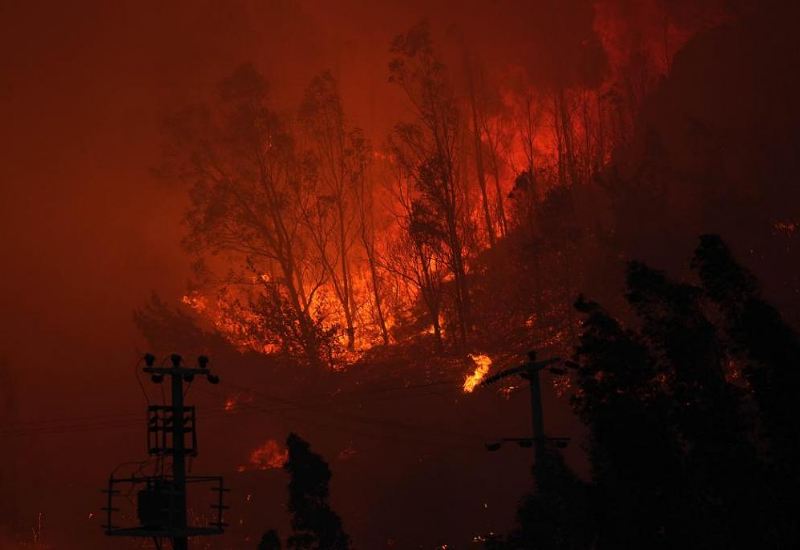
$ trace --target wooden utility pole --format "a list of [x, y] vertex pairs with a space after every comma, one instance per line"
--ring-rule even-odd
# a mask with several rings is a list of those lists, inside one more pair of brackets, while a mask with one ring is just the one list
[[534, 450], [534, 465], [543, 463], [546, 443], [551, 442], [562, 448], [568, 442], [568, 438], [548, 438], [545, 433], [544, 426], [544, 417], [541, 393], [540, 373], [543, 369], [561, 361], [559, 357], [538, 361], [536, 351], [530, 351], [528, 355], [528, 361], [520, 366], [507, 369], [485, 379], [481, 384], [483, 386], [492, 384], [507, 377], [517, 375], [529, 382], [532, 432], [532, 438], [504, 438], [499, 442], [487, 444], [487, 449], [491, 451], [499, 449], [503, 442], [515, 442], [524, 447], [532, 446]]
[[[222, 520], [223, 511], [227, 508], [223, 503], [224, 485], [220, 476], [186, 476], [186, 457], [197, 455], [197, 441], [195, 423], [195, 407], [184, 405], [184, 383], [192, 383], [196, 376], [203, 376], [212, 384], [219, 384], [219, 378], [208, 370], [208, 358], [202, 356], [198, 358], [198, 366], [194, 368], [183, 367], [181, 355], [170, 355], [171, 367], [155, 367], [155, 356], [147, 354], [144, 358], [146, 367], [142, 370], [149, 375], [154, 383], [161, 384], [167, 376], [171, 385], [171, 403], [167, 405], [148, 405], [148, 453], [157, 458], [162, 470], [150, 475], [133, 476], [126, 478], [116, 478], [112, 475], [106, 492], [108, 496], [106, 535], [113, 536], [144, 537], [153, 539], [159, 549], [162, 539], [170, 539], [173, 550], [188, 550], [188, 537], [221, 534], [225, 525]], [[216, 518], [206, 525], [194, 526], [189, 524], [187, 514], [187, 484], [198, 485], [206, 484], [216, 494], [210, 506], [216, 513]], [[140, 522], [136, 526], [122, 527], [113, 524], [114, 513], [121, 510], [114, 505], [114, 497], [124, 494], [116, 488], [120, 483], [133, 486], [128, 495], [138, 488], [135, 514]], [[171, 457], [171, 475], [167, 475], [163, 470], [164, 457]]]
[[[193, 373], [184, 374], [180, 366], [181, 357], [174, 354], [171, 358], [174, 367], [168, 370], [171, 379], [172, 415], [173, 420], [172, 425], [172, 469], [174, 489], [176, 498], [175, 515], [175, 529], [180, 532], [185, 532], [187, 527], [186, 494], [186, 468], [185, 437], [183, 388], [184, 376], [193, 377]], [[188, 538], [184, 536], [173, 536], [172, 541], [173, 550], [188, 550]]]

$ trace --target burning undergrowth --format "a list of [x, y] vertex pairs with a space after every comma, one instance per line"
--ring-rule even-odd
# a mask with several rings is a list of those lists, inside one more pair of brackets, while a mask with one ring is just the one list
[[260, 470], [281, 469], [285, 464], [288, 459], [288, 450], [282, 445], [274, 439], [269, 439], [261, 445], [253, 450], [249, 455], [247, 464], [241, 465], [237, 468], [237, 472], [242, 472], [254, 470]]

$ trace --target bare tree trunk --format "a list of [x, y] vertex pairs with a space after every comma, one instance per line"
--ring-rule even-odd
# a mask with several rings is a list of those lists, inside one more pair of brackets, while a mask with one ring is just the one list
[[584, 147], [585, 147], [583, 164], [585, 173], [583, 177], [587, 180], [591, 178], [593, 174], [592, 165], [592, 143], [591, 136], [592, 122], [589, 113], [589, 109], [588, 105], [589, 101], [588, 96], [584, 95], [582, 99], [582, 114], [584, 134]]
[[320, 344], [317, 338], [316, 329], [309, 313], [310, 307], [309, 299], [306, 295], [302, 275], [298, 270], [291, 238], [280, 215], [279, 202], [273, 199], [270, 209], [275, 229], [275, 235], [265, 234], [266, 238], [272, 240], [277, 239], [275, 248], [279, 255], [279, 261], [292, 306], [295, 311], [301, 334], [301, 344], [309, 364], [314, 367], [321, 367], [323, 363], [320, 352]]
[[342, 289], [340, 300], [344, 311], [348, 343], [347, 348], [352, 352], [355, 348], [355, 335], [352, 292], [352, 285], [348, 257], [349, 248], [346, 237], [344, 208], [340, 198], [337, 202], [339, 221], [339, 244], [341, 260], [342, 282]]
[[320, 348], [315, 329], [314, 324], [309, 314], [309, 310], [308, 305], [302, 305], [302, 301], [308, 303], [305, 299], [305, 293], [301, 288], [299, 293], [295, 284], [296, 268], [294, 265], [294, 261], [291, 257], [280, 262], [290, 300], [290, 303], [295, 311], [299, 326], [301, 335], [301, 345], [309, 363], [313, 367], [321, 367], [323, 363], [320, 352]]
[[434, 135], [438, 154], [445, 163], [444, 184], [443, 192], [445, 196], [445, 202], [441, 205], [444, 209], [447, 231], [447, 242], [450, 252], [453, 272], [456, 289], [456, 307], [459, 324], [460, 344], [462, 348], [466, 348], [470, 326], [470, 305], [466, 277], [466, 270], [463, 257], [462, 241], [459, 232], [458, 205], [458, 189], [454, 172], [452, 156], [448, 147], [443, 145], [447, 142], [435, 133]]
[[448, 220], [449, 231], [450, 235], [449, 242], [452, 256], [454, 279], [456, 287], [456, 305], [459, 319], [460, 343], [463, 348], [466, 348], [468, 337], [469, 328], [470, 308], [461, 243], [458, 233], [455, 218]]
[[[298, 270], [292, 240], [281, 213], [281, 201], [277, 198], [267, 173], [262, 157], [258, 155], [262, 186], [268, 198], [267, 214], [271, 220], [273, 228], [273, 232], [253, 218], [268, 248], [273, 251], [281, 270], [283, 277], [283, 281], [289, 295], [290, 303], [298, 323], [300, 332], [301, 346], [310, 365], [316, 367], [323, 366], [316, 329], [309, 313], [310, 305], [304, 289], [302, 273]], [[249, 205], [244, 207], [249, 211]]]
[[495, 187], [497, 217], [500, 225], [500, 233], [503, 237], [508, 234], [508, 225], [505, 211], [503, 194], [500, 177], [499, 164], [496, 151], [495, 150], [493, 164], [493, 176]]
[[576, 170], [576, 163], [574, 149], [571, 120], [568, 107], [567, 107], [564, 87], [560, 87], [557, 94], [557, 99], [558, 117], [560, 121], [562, 139], [564, 147], [566, 168], [569, 174], [570, 179], [570, 183], [574, 185], [578, 183], [578, 178]]
[[559, 104], [557, 96], [554, 96], [553, 105], [553, 116], [557, 147], [557, 157], [558, 179], [560, 185], [564, 185], [566, 182], [565, 155], [563, 141], [563, 129], [560, 123]]
[[375, 256], [374, 245], [368, 237], [366, 226], [362, 218], [362, 224], [361, 233], [362, 243], [365, 249], [369, 266], [375, 307], [375, 312], [381, 333], [384, 346], [389, 345], [389, 336], [383, 311], [380, 289], [380, 282], [377, 270], [377, 264]]
[[443, 340], [439, 318], [441, 297], [438, 287], [434, 282], [426, 256], [419, 245], [415, 245], [422, 271], [422, 288], [420, 289], [429, 312], [434, 333], [437, 351], [441, 353], [443, 350]]
[[488, 239], [491, 247], [495, 246], [496, 237], [491, 217], [487, 189], [483, 158], [480, 117], [478, 111], [477, 101], [473, 79], [471, 66], [467, 65], [468, 75], [473, 131], [473, 135], [475, 151], [475, 161], [478, 181], [482, 199], [482, 206]]

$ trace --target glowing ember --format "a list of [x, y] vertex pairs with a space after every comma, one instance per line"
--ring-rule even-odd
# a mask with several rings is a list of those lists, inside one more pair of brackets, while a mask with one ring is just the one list
[[510, 386], [504, 386], [499, 389], [499, 393], [506, 399], [510, 399], [511, 395], [518, 389], [518, 386], [512, 385], [508, 385]]
[[491, 359], [486, 355], [475, 355], [469, 354], [469, 356], [476, 365], [474, 372], [465, 379], [463, 386], [463, 391], [467, 393], [473, 392], [476, 386], [484, 379], [488, 372], [492, 363]]
[[207, 299], [197, 293], [193, 293], [190, 295], [183, 295], [181, 302], [194, 310], [199, 313], [205, 312], [208, 306]]
[[283, 447], [274, 439], [269, 439], [261, 446], [257, 448], [250, 453], [248, 464], [237, 467], [237, 471], [242, 472], [250, 470], [260, 470], [277, 469], [282, 468], [288, 459], [288, 450]]
[[244, 392], [239, 392], [226, 397], [223, 408], [226, 413], [234, 412], [250, 404], [254, 401], [254, 397], [252, 394]]

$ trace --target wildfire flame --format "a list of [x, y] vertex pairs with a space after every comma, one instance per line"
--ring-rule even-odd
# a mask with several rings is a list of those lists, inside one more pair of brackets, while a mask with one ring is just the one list
[[288, 450], [283, 447], [275, 439], [269, 439], [262, 445], [250, 452], [248, 464], [240, 466], [237, 470], [240, 472], [251, 470], [260, 470], [277, 469], [282, 468], [288, 459]]
[[490, 358], [486, 355], [481, 354], [477, 355], [469, 354], [470, 359], [475, 363], [476, 367], [473, 373], [467, 376], [463, 385], [463, 391], [467, 393], [473, 392], [475, 388], [485, 377], [488, 373], [492, 362]]

